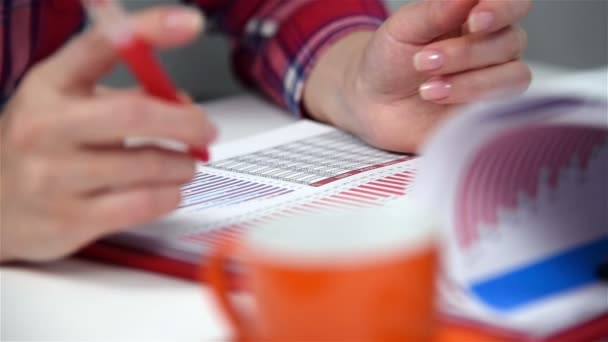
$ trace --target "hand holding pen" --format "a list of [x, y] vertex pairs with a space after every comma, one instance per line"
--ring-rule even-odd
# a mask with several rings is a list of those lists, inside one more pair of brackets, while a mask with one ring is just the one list
[[[4, 108], [0, 125], [2, 153], [2, 225], [3, 247], [0, 254], [0, 260], [48, 260], [66, 255], [98, 237], [156, 219], [172, 211], [179, 205], [181, 185], [189, 181], [195, 173], [195, 161], [187, 154], [154, 147], [124, 148], [123, 143], [128, 137], [147, 137], [174, 141], [203, 150], [214, 138], [215, 130], [199, 107], [183, 103], [177, 104], [146, 94], [139, 90], [114, 89], [110, 91], [98, 91], [97, 82], [121, 60], [114, 43], [98, 28], [91, 28], [74, 38], [62, 49], [34, 67], [27, 73], [14, 95]], [[196, 10], [174, 6], [148, 9], [127, 19], [132, 30], [153, 48], [167, 48], [187, 43], [199, 33], [202, 27], [202, 19]]]
[[[147, 94], [172, 103], [182, 103], [177, 90], [152, 53], [150, 45], [140, 33], [134, 30], [119, 0], [83, 0], [83, 4], [97, 23], [99, 31], [107, 37], [128, 67], [143, 87]], [[180, 141], [170, 142], [170, 146], [176, 146], [178, 150], [182, 150], [203, 162], [208, 162], [209, 156], [207, 148], [196, 145], [190, 145], [180, 146]]]

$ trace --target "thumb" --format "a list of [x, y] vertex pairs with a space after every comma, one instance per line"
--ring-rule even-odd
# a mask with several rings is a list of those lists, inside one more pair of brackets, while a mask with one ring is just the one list
[[[41, 68], [49, 83], [62, 89], [73, 90], [91, 89], [99, 79], [109, 72], [118, 60], [118, 54], [113, 43], [101, 33], [99, 29], [92, 28], [76, 37], [63, 48], [51, 57]], [[171, 6], [164, 6], [144, 11], [131, 17], [131, 25], [136, 33], [153, 47], [166, 48], [184, 44], [194, 39], [203, 27], [203, 18], [199, 11], [187, 7]]]
[[472, 9], [478, 2], [478, 0], [426, 0], [412, 3], [402, 7], [387, 20], [386, 27], [387, 33], [400, 43], [419, 45], [424, 45], [438, 38], [455, 30], [460, 30], [465, 23], [469, 14]]

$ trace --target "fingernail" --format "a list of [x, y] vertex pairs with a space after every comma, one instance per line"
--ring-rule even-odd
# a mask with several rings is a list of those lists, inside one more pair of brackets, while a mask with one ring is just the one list
[[443, 66], [443, 58], [442, 54], [436, 51], [432, 50], [425, 50], [427, 51], [422, 51], [415, 54], [414, 59], [414, 65], [417, 71], [427, 71], [439, 69]]
[[178, 9], [170, 12], [166, 15], [164, 19], [164, 23], [165, 29], [173, 31], [182, 31], [186, 30], [191, 31], [197, 31], [201, 29], [203, 24], [203, 19], [201, 15], [198, 11], [190, 9]]
[[495, 15], [493, 13], [486, 11], [474, 13], [469, 17], [468, 24], [469, 31], [473, 33], [484, 31], [489, 29], [495, 19]]
[[420, 96], [425, 100], [433, 101], [440, 100], [446, 98], [450, 95], [451, 89], [451, 85], [446, 82], [438, 80], [434, 80], [422, 84], [419, 89]]
[[209, 160], [209, 152], [207, 148], [206, 147], [202, 148], [196, 147], [192, 147], [188, 150], [188, 154], [195, 159], [196, 159], [202, 162], [207, 163]]

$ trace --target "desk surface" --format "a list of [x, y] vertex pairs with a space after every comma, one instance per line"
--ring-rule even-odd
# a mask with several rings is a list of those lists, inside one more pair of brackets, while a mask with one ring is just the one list
[[[215, 309], [209, 291], [197, 284], [135, 270], [72, 259], [35, 266], [2, 266], [0, 276], [1, 321], [0, 326], [2, 340], [69, 340], [152, 339], [208, 341], [225, 339], [228, 332], [227, 324]], [[250, 96], [242, 96], [234, 99], [207, 104], [205, 108], [219, 127], [221, 134], [219, 142], [225, 142], [289, 124], [294, 119], [278, 110]], [[559, 73], [557, 69], [539, 66], [533, 68], [538, 83]]]

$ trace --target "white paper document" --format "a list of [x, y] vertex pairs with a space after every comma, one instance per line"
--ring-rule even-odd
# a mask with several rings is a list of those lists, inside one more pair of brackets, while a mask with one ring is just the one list
[[212, 152], [215, 157], [208, 165], [200, 167], [194, 180], [183, 188], [183, 198], [179, 209], [167, 218], [113, 237], [112, 242], [194, 262], [199, 262], [203, 254], [219, 239], [238, 235], [242, 231], [273, 219], [304, 214], [351, 211], [356, 209], [380, 206], [404, 195], [412, 182], [417, 161], [413, 156], [391, 153], [372, 148], [353, 136], [328, 126], [309, 121], [301, 121], [274, 131], [216, 146]]

